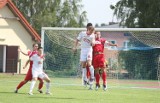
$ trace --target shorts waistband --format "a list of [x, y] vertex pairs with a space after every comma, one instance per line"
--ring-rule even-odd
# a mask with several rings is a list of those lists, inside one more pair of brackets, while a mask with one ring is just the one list
[[97, 52], [93, 53], [94, 55], [103, 54], [105, 53], [102, 52]]

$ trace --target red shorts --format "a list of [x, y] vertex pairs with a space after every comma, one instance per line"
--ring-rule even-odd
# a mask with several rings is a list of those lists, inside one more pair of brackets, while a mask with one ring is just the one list
[[95, 69], [98, 68], [105, 68], [106, 67], [105, 62], [104, 54], [95, 54], [97, 55], [93, 55], [93, 61], [92, 62]]

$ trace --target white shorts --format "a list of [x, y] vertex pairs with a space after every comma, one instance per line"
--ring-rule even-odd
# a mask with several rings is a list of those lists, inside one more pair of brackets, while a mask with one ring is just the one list
[[92, 48], [82, 48], [81, 51], [80, 57], [80, 61], [83, 61], [92, 60], [92, 50], [93, 52]]
[[38, 77], [42, 79], [46, 77], [49, 77], [43, 72], [41, 72], [35, 71], [33, 69], [32, 74], [32, 78], [38, 78]]

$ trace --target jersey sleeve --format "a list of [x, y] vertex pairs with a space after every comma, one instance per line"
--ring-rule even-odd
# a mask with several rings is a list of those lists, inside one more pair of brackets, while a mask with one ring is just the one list
[[104, 44], [106, 43], [107, 44], [110, 42], [106, 41], [107, 40], [103, 38], [101, 41], [103, 45]]
[[32, 55], [32, 51], [28, 51], [27, 55], [28, 53], [28, 56], [30, 56]]

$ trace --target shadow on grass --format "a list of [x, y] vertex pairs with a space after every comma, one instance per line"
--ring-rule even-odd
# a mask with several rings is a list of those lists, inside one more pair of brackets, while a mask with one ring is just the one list
[[[56, 99], [63, 100], [61, 99], [66, 100], [81, 100], [77, 98], [62, 97], [55, 97], [52, 95], [48, 95], [50, 96], [41, 97], [43, 96], [37, 96], [35, 97], [31, 96], [28, 98], [32, 99], [30, 98], [34, 99], [39, 98], [43, 99], [41, 98], [46, 99]], [[90, 99], [82, 99], [85, 100], [92, 100]]]
[[12, 92], [0, 92], [0, 94], [13, 94], [18, 95], [18, 94], [22, 95], [23, 94], [23, 95], [28, 93], [16, 93], [14, 91]]

